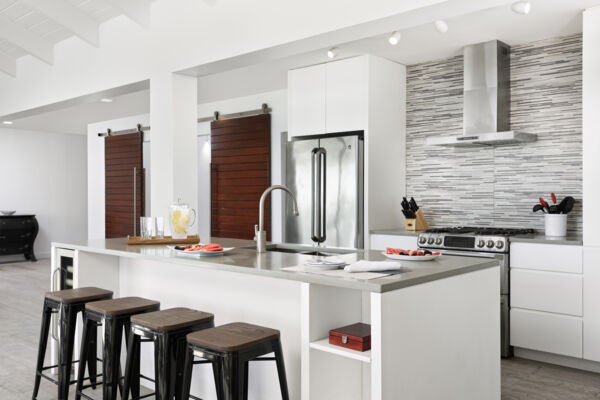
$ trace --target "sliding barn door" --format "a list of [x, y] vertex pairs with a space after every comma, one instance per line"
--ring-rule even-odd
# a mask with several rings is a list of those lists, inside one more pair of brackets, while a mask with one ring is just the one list
[[117, 136], [106, 136], [105, 142], [105, 238], [116, 238], [134, 234], [139, 235], [139, 217], [144, 215], [144, 185], [143, 162], [143, 133], [135, 133]]
[[[262, 193], [270, 184], [270, 140], [271, 124], [270, 113], [260, 115], [212, 122], [211, 127], [211, 236], [232, 238], [249, 239], [254, 238], [254, 226], [259, 220], [259, 200]], [[270, 236], [270, 199], [265, 204], [265, 226]]]

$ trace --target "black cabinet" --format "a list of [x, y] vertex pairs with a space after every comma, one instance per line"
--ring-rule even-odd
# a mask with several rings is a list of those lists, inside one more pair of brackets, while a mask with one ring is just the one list
[[32, 261], [37, 261], [34, 252], [34, 242], [39, 230], [39, 226], [35, 215], [12, 215], [10, 216], [0, 215], [0, 256], [16, 254], [24, 254], [25, 258]]

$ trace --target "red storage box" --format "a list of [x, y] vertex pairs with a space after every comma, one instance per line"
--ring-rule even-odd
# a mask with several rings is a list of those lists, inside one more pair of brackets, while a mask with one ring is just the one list
[[371, 350], [371, 327], [369, 324], [359, 323], [354, 324], [330, 330], [329, 335], [329, 343], [335, 345], [359, 351]]

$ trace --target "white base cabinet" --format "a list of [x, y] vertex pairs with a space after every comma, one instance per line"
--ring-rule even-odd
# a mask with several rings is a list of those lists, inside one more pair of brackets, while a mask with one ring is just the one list
[[600, 362], [600, 248], [596, 247], [584, 247], [584, 285], [583, 290], [584, 296], [583, 303], [584, 311], [583, 324], [584, 330], [583, 334], [584, 342], [584, 359]]
[[533, 350], [582, 359], [584, 355], [584, 319], [588, 312], [584, 302], [584, 292], [583, 255], [582, 246], [527, 243], [512, 243], [511, 248], [511, 280], [510, 342], [514, 347]]
[[562, 355], [579, 358], [583, 357], [582, 334], [583, 324], [581, 318], [571, 316], [512, 308], [510, 313], [511, 321], [511, 345], [518, 347], [547, 352]]

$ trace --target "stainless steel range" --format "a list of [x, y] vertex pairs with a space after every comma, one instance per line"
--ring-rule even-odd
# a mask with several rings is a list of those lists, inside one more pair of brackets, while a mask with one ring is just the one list
[[510, 357], [512, 353], [509, 336], [510, 328], [509, 314], [510, 304], [510, 267], [509, 262], [510, 236], [535, 233], [533, 229], [494, 228], [486, 227], [450, 227], [448, 228], [432, 228], [418, 235], [418, 243], [420, 248], [438, 251], [447, 255], [451, 255], [498, 259], [501, 273], [500, 284], [501, 330], [501, 357]]

